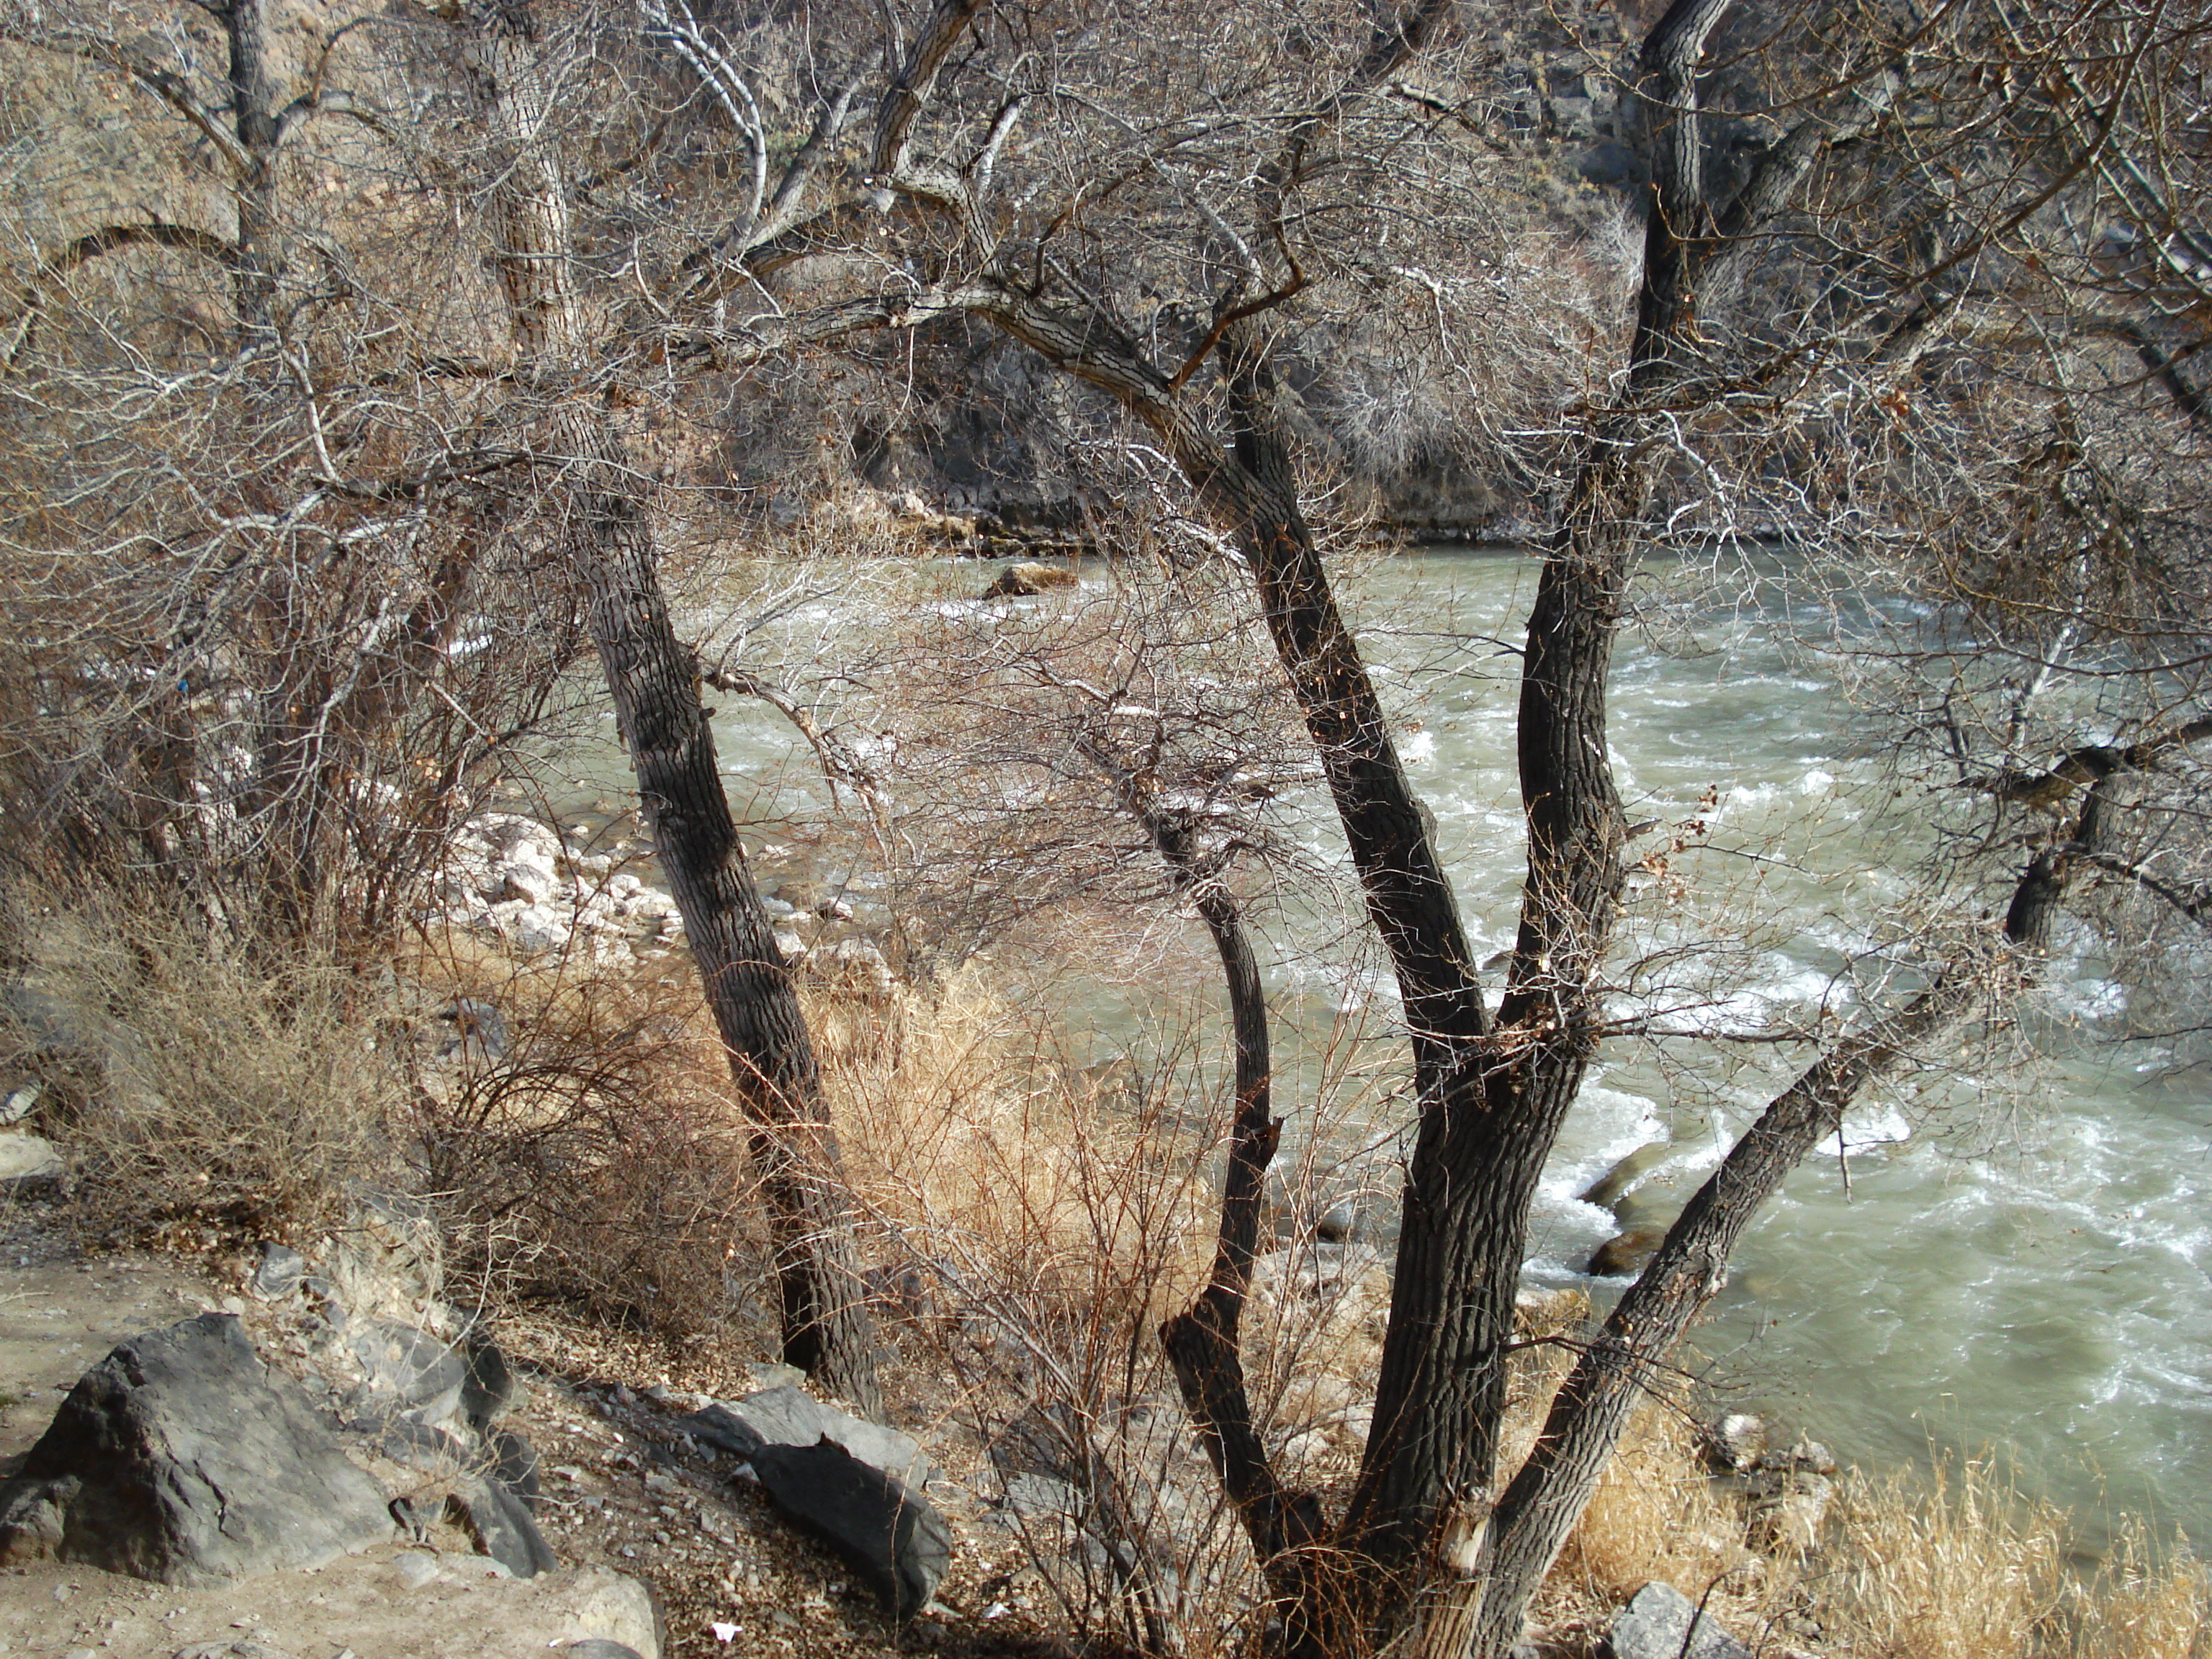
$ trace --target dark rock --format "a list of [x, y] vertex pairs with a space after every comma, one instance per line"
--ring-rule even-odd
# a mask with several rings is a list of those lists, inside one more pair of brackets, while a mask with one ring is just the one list
[[487, 1442], [493, 1458], [492, 1477], [532, 1507], [541, 1492], [538, 1455], [528, 1441], [518, 1433], [504, 1429], [492, 1431]]
[[1577, 1201], [1610, 1209], [1636, 1182], [1662, 1161], [1672, 1146], [1668, 1141], [1648, 1143], [1619, 1160], [1606, 1173], [1577, 1195]]
[[1628, 189], [1644, 183], [1648, 174], [1644, 163], [1634, 150], [1620, 143], [1608, 141], [1593, 145], [1578, 158], [1575, 168], [1581, 178], [1590, 184], [1604, 187]]
[[1596, 1277], [1627, 1277], [1640, 1273], [1662, 1243], [1668, 1230], [1662, 1225], [1633, 1227], [1603, 1243], [1592, 1255], [1585, 1271]]
[[932, 1472], [921, 1457], [919, 1445], [911, 1437], [818, 1402], [797, 1388], [781, 1386], [733, 1402], [715, 1402], [680, 1419], [678, 1425], [700, 1439], [749, 1459], [765, 1446], [811, 1447], [825, 1437], [891, 1478], [918, 1487], [926, 1483]]
[[495, 1480], [478, 1476], [463, 1484], [447, 1497], [447, 1516], [467, 1533], [480, 1553], [499, 1562], [517, 1577], [530, 1577], [544, 1571], [557, 1571], [559, 1564], [522, 1500]]
[[762, 1445], [750, 1459], [762, 1486], [786, 1514], [838, 1550], [874, 1590], [894, 1619], [908, 1620], [927, 1605], [951, 1564], [952, 1539], [945, 1522], [927, 1499], [826, 1437], [815, 1446]]
[[1048, 566], [1031, 560], [1013, 563], [1000, 572], [983, 594], [984, 599], [1035, 596], [1051, 590], [1075, 588], [1080, 585], [1075, 572], [1064, 567]]
[[562, 1650], [568, 1659], [643, 1659], [637, 1650], [623, 1644], [600, 1638], [586, 1638], [568, 1644]]
[[[434, 1473], [452, 1469], [466, 1454], [466, 1446], [445, 1430], [402, 1415], [386, 1425], [380, 1449], [392, 1461], [414, 1468]], [[374, 1419], [366, 1419], [368, 1427], [376, 1427]]]
[[299, 1252], [276, 1241], [265, 1241], [262, 1246], [263, 1256], [248, 1285], [254, 1296], [264, 1300], [277, 1300], [290, 1295], [307, 1280], [307, 1261]]
[[349, 1462], [289, 1380], [269, 1375], [233, 1315], [209, 1314], [125, 1342], [82, 1377], [13, 1480], [0, 1489], [0, 1559], [53, 1555], [159, 1582], [199, 1586], [284, 1568], [316, 1565], [391, 1536], [385, 1493]]
[[1599, 1652], [1599, 1659], [1752, 1659], [1751, 1650], [1723, 1629], [1717, 1621], [1699, 1613], [1686, 1595], [1671, 1585], [1655, 1581], [1642, 1587], [1616, 1618]]
[[463, 1346], [465, 1372], [461, 1385], [460, 1407], [471, 1425], [483, 1432], [513, 1402], [517, 1390], [513, 1371], [504, 1354], [492, 1340], [478, 1333], [471, 1333]]

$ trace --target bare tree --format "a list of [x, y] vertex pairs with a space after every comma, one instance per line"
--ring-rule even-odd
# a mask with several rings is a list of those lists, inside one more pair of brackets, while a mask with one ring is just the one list
[[[1432, 70], [1445, 9], [1419, 7], [1340, 43], [1335, 78], [1295, 104], [1223, 117], [1224, 95], [1139, 124], [1125, 113], [1102, 181], [1097, 148], [1073, 208], [994, 216], [983, 187], [1011, 172], [1017, 148], [1000, 142], [1020, 101], [1004, 94], [985, 142], [977, 110], [946, 109], [947, 161], [924, 161], [903, 133], [874, 150], [871, 180], [902, 191], [942, 237], [908, 258], [964, 283], [951, 297], [1126, 406], [1148, 427], [1243, 558], [1316, 748], [1401, 992], [1419, 1103], [1374, 1431], [1345, 1512], [1333, 1519], [1276, 1480], [1243, 1430], [1231, 1362], [1246, 1207], [1227, 1206], [1218, 1291], [1170, 1340], [1212, 1330], [1212, 1379], [1188, 1391], [1280, 1601], [1291, 1652], [1366, 1652], [1418, 1627], [1425, 1652], [1503, 1652], [1613, 1445], [1638, 1390], [1723, 1280], [1729, 1252], [1753, 1213], [1868, 1082], [1954, 1026], [2039, 947], [2075, 868], [2102, 851], [2112, 778], [2133, 775], [2203, 735], [2200, 719], [2152, 715], [2145, 740], [2093, 765], [2083, 749], [2021, 787], [2074, 801], [2016, 881], [1991, 957], [1970, 951], [1925, 967], [1927, 989], [1831, 1047], [1771, 1105], [1687, 1210], [1567, 1381], [1535, 1455], [1509, 1480], [1497, 1462], [1514, 1300], [1536, 1181], [1596, 1051], [1623, 880], [1625, 821], [1607, 761], [1606, 678], [1650, 501], [1675, 459], [1741, 459], [1723, 418], [1740, 389], [1814, 401], [1802, 367], [1812, 338], [1838, 357], [1847, 384], [1929, 350], [1959, 252], [1888, 256], [1920, 297], [1886, 326], [1831, 289], [1814, 317], [1738, 325], [1730, 313], [1785, 233], [1820, 239], [1838, 210], [1802, 192], [1846, 174], [1858, 153], [1910, 154], [1932, 106], [1906, 38], [1876, 16], [1826, 12], [1774, 37], [1812, 53], [1825, 29], [1850, 46], [1848, 77], [1798, 76], [1793, 122], [1732, 171], [1713, 166], [1707, 52], [1735, 9], [1729, 0], [1679, 0], [1653, 25], [1633, 71], [1651, 185], [1634, 323], [1620, 376], [1586, 413], [1528, 624], [1516, 733], [1530, 866], [1501, 1000], [1486, 1001], [1444, 877], [1302, 504], [1285, 347], [1308, 289], [1358, 269], [1316, 226], [1358, 217], [1339, 191], [1348, 175], [1387, 191], [1375, 125], [1417, 68]], [[2101, 96], [2062, 98], [2081, 131], [2053, 130], [2048, 162], [2011, 132], [1966, 228], [1983, 248], [2014, 235], [2106, 149], [2136, 68]], [[1170, 327], [1134, 313], [1132, 301], [1169, 273], [1201, 285]], [[2147, 237], [2168, 268], [2187, 253], [2182, 217], [2166, 203]], [[2124, 13], [2114, 23], [2137, 66], [2159, 36], [2154, 21]], [[2016, 44], [2015, 61], [2047, 73], [2071, 38]], [[1055, 94], [1082, 70], [1096, 37], [1053, 59]], [[1265, 1147], [1271, 1130], [1252, 1116], [1232, 1168]], [[2191, 421], [2162, 347], [2154, 374]]]

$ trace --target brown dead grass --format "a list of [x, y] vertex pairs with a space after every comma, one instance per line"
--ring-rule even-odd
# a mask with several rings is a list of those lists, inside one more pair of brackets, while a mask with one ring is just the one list
[[204, 1249], [237, 1237], [288, 1236], [328, 1222], [356, 1184], [390, 1176], [394, 1164], [387, 1130], [401, 1094], [380, 988], [331, 958], [302, 947], [272, 966], [224, 947], [202, 922], [109, 892], [70, 896], [20, 886], [0, 896], [0, 920], [18, 983], [16, 1016], [0, 1024], [0, 1039], [20, 1067], [46, 1084], [43, 1126], [61, 1133], [74, 1163], [70, 1190], [77, 1222], [95, 1237], [126, 1243], [164, 1238]]
[[2068, 1600], [2064, 1516], [2049, 1505], [2024, 1498], [1980, 1462], [1936, 1465], [1924, 1478], [1908, 1474], [1848, 1480], [1844, 1489], [1840, 1546], [1816, 1593], [1822, 1609], [1848, 1632], [1849, 1651], [1882, 1659], [2000, 1659], [2036, 1652], [2055, 1629]]
[[[562, 1302], [617, 1323], [691, 1342], [726, 1339], [756, 1348], [772, 1322], [759, 1299], [768, 1281], [744, 1122], [695, 980], [567, 957], [514, 963], [458, 931], [421, 944], [400, 964], [404, 977], [418, 989], [416, 1031], [419, 1085], [410, 1123], [422, 1181], [447, 1234], [452, 1267], [488, 1303]], [[490, 1002], [506, 1019], [510, 1047], [495, 1058], [440, 1053], [456, 1034], [430, 1012], [458, 994]]]
[[1199, 1285], [1212, 1249], [1211, 1146], [1185, 1130], [1172, 1077], [1152, 1084], [1088, 1079], [1058, 1051], [1048, 1029], [1022, 1015], [969, 974], [927, 991], [904, 987], [882, 1000], [811, 987], [807, 1008], [854, 1192], [908, 1267], [975, 1286], [994, 1282], [1009, 1296], [1074, 1304], [1082, 1319], [1160, 1317], [1186, 1304]]

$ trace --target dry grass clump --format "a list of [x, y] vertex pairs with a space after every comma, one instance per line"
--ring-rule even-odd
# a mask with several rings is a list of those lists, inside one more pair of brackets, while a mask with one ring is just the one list
[[874, 1000], [811, 994], [809, 1010], [854, 1184], [889, 1256], [884, 1310], [898, 1319], [904, 1352], [948, 1389], [942, 1409], [975, 1437], [1032, 1571], [1082, 1638], [1194, 1656], [1239, 1649], [1255, 1597], [1249, 1553], [1190, 1431], [1155, 1333], [1158, 1322], [1193, 1297], [1210, 1261], [1215, 1218], [1210, 1169], [1219, 1146], [1192, 1106], [1197, 1085], [1181, 1076], [1085, 1075], [1056, 1050], [1046, 1025], [1025, 1018], [972, 975]]
[[2184, 1539], [2162, 1558], [2150, 1547], [2141, 1527], [2131, 1523], [2124, 1528], [2101, 1571], [2083, 1593], [2074, 1644], [2075, 1659], [2199, 1659], [2212, 1643], [2212, 1571], [2191, 1553]]
[[447, 1233], [451, 1266], [489, 1301], [560, 1301], [623, 1324], [687, 1340], [773, 1322], [750, 1297], [766, 1281], [757, 1199], [747, 1168], [748, 1132], [696, 987], [687, 975], [665, 979], [587, 966], [580, 957], [516, 965], [457, 937], [403, 965], [429, 1000], [465, 996], [497, 1009], [505, 1028], [504, 1052], [479, 1053], [451, 1022], [426, 1022], [421, 1087], [410, 1120], [422, 1186]]
[[1873, 1479], [1853, 1475], [1843, 1484], [1840, 1538], [1814, 1590], [1820, 1623], [1853, 1654], [1873, 1659], [2010, 1659], [2038, 1651], [2055, 1634], [2069, 1595], [2064, 1516], [2048, 1504], [2023, 1498], [1982, 1462], [1938, 1465], [1924, 1475], [1903, 1474]]
[[904, 1267], [942, 1281], [946, 1290], [1027, 1302], [1040, 1312], [1055, 1304], [1079, 1319], [1154, 1320], [1185, 1304], [1198, 1287], [1212, 1251], [1213, 1221], [1208, 1166], [1214, 1148], [1191, 1127], [1173, 1082], [1087, 1078], [1057, 1052], [1047, 1029], [1021, 1016], [971, 972], [927, 989], [904, 988], [881, 1000], [810, 987], [807, 1010], [854, 1190], [869, 1215], [894, 1237]]
[[382, 991], [332, 958], [303, 945], [263, 961], [225, 944], [202, 920], [109, 892], [70, 897], [19, 888], [0, 898], [12, 960], [5, 1040], [21, 1067], [46, 1083], [46, 1123], [64, 1139], [74, 1163], [71, 1197], [83, 1224], [98, 1237], [203, 1244], [306, 1231], [333, 1219], [356, 1185], [390, 1173], [395, 1162], [388, 1127], [401, 1093]]

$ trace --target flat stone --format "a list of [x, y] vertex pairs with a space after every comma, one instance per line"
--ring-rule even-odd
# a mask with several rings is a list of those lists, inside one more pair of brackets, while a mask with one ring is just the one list
[[749, 1459], [763, 1446], [811, 1447], [826, 1437], [863, 1462], [917, 1489], [925, 1485], [932, 1473], [913, 1437], [817, 1401], [794, 1386], [773, 1388], [734, 1402], [716, 1402], [680, 1419], [680, 1425], [698, 1438]]
[[1577, 1201], [1611, 1209], [1638, 1180], [1663, 1161], [1672, 1148], [1670, 1141], [1649, 1142], [1617, 1161], [1599, 1179], [1577, 1195]]
[[400, 1408], [420, 1408], [453, 1395], [453, 1409], [459, 1410], [470, 1371], [465, 1352], [432, 1334], [386, 1319], [362, 1319], [352, 1322], [347, 1334], [348, 1346], [365, 1372], [365, 1387], [369, 1396]]
[[447, 1516], [466, 1532], [479, 1551], [520, 1578], [558, 1570], [559, 1564], [521, 1498], [495, 1480], [479, 1475], [464, 1483], [447, 1497]]
[[22, 1131], [0, 1132], [0, 1184], [58, 1179], [64, 1170], [64, 1163], [56, 1148], [42, 1137]]
[[953, 1539], [944, 1519], [927, 1499], [826, 1437], [814, 1446], [763, 1445], [752, 1454], [751, 1465], [764, 1490], [787, 1516], [839, 1551], [875, 1592], [889, 1614], [902, 1621], [926, 1607], [951, 1564]]

